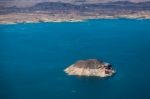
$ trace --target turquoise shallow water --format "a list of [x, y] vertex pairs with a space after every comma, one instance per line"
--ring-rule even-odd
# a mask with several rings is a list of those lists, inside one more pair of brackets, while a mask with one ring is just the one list
[[[119, 19], [114, 20], [90, 20], [85, 22], [69, 23], [39, 23], [27, 24], [5, 25], [0, 25], [0, 99], [68, 99], [150, 99], [150, 31], [150, 20], [137, 20]], [[87, 59], [89, 58], [96, 58], [105, 60], [107, 62], [111, 63], [118, 73], [112, 77], [108, 78], [85, 78], [80, 77], [68, 76], [62, 70], [79, 59]]]

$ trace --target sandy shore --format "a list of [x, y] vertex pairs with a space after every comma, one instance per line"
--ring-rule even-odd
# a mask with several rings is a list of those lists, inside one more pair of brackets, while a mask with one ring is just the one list
[[43, 14], [39, 14], [33, 13], [35, 14], [25, 13], [16, 13], [18, 14], [14, 13], [10, 14], [0, 15], [0, 24], [9, 24], [24, 23], [30, 23], [45, 22], [79, 22], [91, 19], [116, 19], [121, 18], [136, 19], [150, 19], [150, 12], [146, 13], [142, 13], [142, 12], [140, 13], [133, 14], [123, 15], [109, 16], [103, 15], [87, 16], [73, 15], [69, 14], [65, 15], [59, 14], [53, 15]]

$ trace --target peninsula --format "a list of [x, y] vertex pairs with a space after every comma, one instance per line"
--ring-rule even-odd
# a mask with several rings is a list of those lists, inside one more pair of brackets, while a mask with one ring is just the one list
[[68, 75], [72, 75], [83, 76], [92, 76], [105, 77], [112, 76], [115, 72], [112, 68], [111, 64], [104, 62], [100, 60], [94, 59], [89, 59], [87, 60], [82, 60], [78, 61], [70, 66], [64, 70]]
[[104, 18], [109, 19], [120, 18], [124, 18], [143, 19], [150, 19], [150, 2], [140, 2], [138, 3], [126, 1], [117, 1], [117, 2], [97, 3], [89, 3], [91, 4], [85, 3], [76, 4], [72, 3], [56, 2], [45, 2], [39, 3], [35, 5], [28, 7], [20, 7], [14, 6], [10, 7], [0, 6], [0, 24], [8, 24], [19, 23], [26, 22], [24, 23], [37, 22], [61, 22], [68, 21], [70, 22], [81, 21], [89, 19], [99, 19]]

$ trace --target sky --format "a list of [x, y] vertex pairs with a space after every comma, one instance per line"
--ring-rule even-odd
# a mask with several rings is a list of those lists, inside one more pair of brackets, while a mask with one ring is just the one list
[[22, 7], [31, 6], [41, 2], [58, 2], [58, 1], [62, 2], [73, 3], [82, 1], [86, 1], [86, 3], [99, 3], [103, 2], [118, 1], [124, 1], [139, 2], [150, 1], [150, 0], [0, 0], [0, 6], [13, 6]]

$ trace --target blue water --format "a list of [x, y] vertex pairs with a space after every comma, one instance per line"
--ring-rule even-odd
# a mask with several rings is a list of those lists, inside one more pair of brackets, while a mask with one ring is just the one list
[[[114, 20], [90, 20], [85, 22], [69, 23], [66, 22], [62, 23], [38, 23], [26, 24], [4, 25], [0, 25], [0, 99], [150, 99], [150, 20], [137, 20], [119, 19]], [[92, 77], [92, 78], [68, 76], [63, 71], [66, 67], [70, 65], [76, 61], [82, 59], [88, 59], [91, 58], [96, 58], [101, 59], [107, 62], [111, 63], [118, 73], [112, 77], [106, 78], [100, 78]]]

